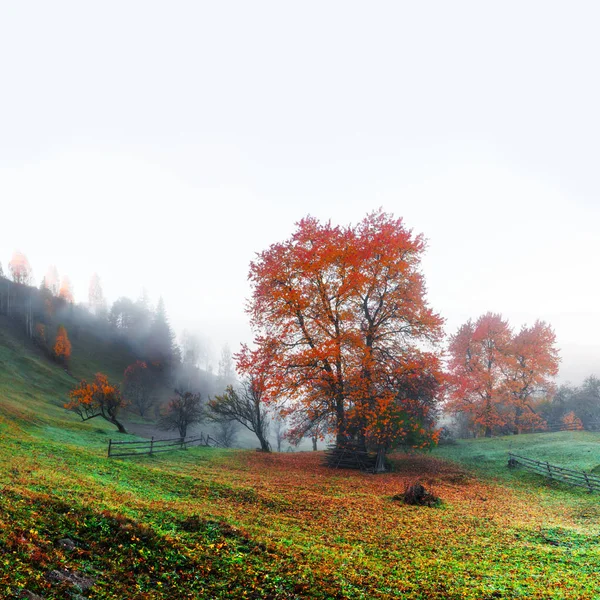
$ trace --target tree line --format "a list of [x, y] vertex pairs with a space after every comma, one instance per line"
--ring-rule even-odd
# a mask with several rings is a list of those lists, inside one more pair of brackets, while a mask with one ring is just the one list
[[[263, 451], [270, 448], [262, 429], [268, 411], [287, 421], [287, 440], [334, 438], [337, 445], [376, 452], [378, 469], [383, 469], [385, 454], [399, 446], [423, 448], [436, 444], [441, 431], [437, 425], [441, 412], [457, 414], [470, 435], [494, 435], [542, 429], [555, 419], [579, 420], [586, 427], [595, 427], [598, 385], [592, 377], [579, 388], [554, 386], [560, 360], [554, 330], [543, 320], [515, 331], [500, 314], [488, 313], [461, 326], [446, 342], [443, 319], [428, 303], [421, 261], [427, 245], [424, 238], [406, 227], [401, 219], [379, 210], [353, 225], [339, 226], [310, 217], [300, 220], [291, 237], [262, 251], [250, 265], [251, 296], [246, 307], [255, 336], [251, 346], [243, 345], [233, 362], [222, 356], [218, 373], [232, 385], [212, 396], [201, 411], [191, 382], [202, 349], [193, 336], [184, 336], [182, 347], [176, 346], [161, 303], [152, 317], [143, 298], [135, 302], [121, 297], [108, 311], [103, 306], [99, 281], [95, 281], [92, 307], [144, 358], [128, 367], [122, 389], [142, 415], [150, 373], [179, 364], [178, 393], [172, 397], [167, 414], [177, 421], [176, 415], [189, 413], [222, 424], [236, 422], [256, 433]], [[242, 382], [235, 384], [236, 370]]]

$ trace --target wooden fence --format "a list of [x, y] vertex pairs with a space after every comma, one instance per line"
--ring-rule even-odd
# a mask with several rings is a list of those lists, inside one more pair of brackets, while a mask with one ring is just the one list
[[150, 455], [161, 452], [170, 451], [176, 449], [184, 449], [191, 445], [224, 447], [222, 443], [208, 435], [201, 433], [199, 437], [191, 438], [187, 439], [183, 438], [178, 438], [155, 440], [153, 436], [150, 440], [130, 441], [119, 441], [109, 440], [108, 449], [108, 457], [123, 457], [149, 454]]
[[559, 422], [557, 423], [547, 423], [546, 428], [539, 428], [535, 429], [535, 432], [547, 432], [570, 431], [578, 431], [583, 429], [575, 423], [566, 423]]
[[513, 467], [520, 465], [529, 470], [552, 480], [558, 481], [572, 486], [576, 486], [586, 488], [590, 492], [600, 492], [600, 477], [583, 471], [579, 471], [553, 465], [547, 462], [535, 460], [522, 456], [511, 453], [509, 453], [508, 467]]

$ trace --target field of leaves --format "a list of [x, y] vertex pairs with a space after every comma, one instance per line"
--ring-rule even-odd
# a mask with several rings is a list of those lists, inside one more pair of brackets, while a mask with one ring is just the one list
[[[590, 469], [600, 463], [600, 435], [580, 431], [470, 441], [437, 449], [430, 455], [396, 456], [392, 473], [376, 476], [347, 471], [332, 471], [321, 466], [322, 453], [271, 454], [198, 448], [148, 457], [109, 461], [106, 457], [107, 438], [119, 435], [103, 421], [82, 422], [62, 408], [74, 380], [6, 329], [0, 328], [0, 598], [93, 599], [127, 600], [205, 598], [442, 599], [465, 598], [597, 598], [600, 575], [600, 497], [550, 485], [530, 474], [505, 469], [508, 449], [567, 466]], [[440, 507], [410, 507], [392, 499], [417, 477], [444, 500]], [[89, 346], [86, 362], [75, 363], [72, 371], [88, 375], [98, 368], [103, 349]]]
[[[199, 448], [125, 461], [105, 459], [106, 428], [59, 430], [46, 425], [16, 428], [11, 421], [0, 421], [0, 596], [10, 598], [26, 590], [46, 598], [378, 598], [595, 598], [600, 568], [600, 548], [597, 523], [600, 512], [598, 499], [577, 491], [548, 489], [543, 482], [486, 481], [456, 465], [431, 456], [396, 456], [394, 472], [377, 476], [346, 471], [333, 471], [321, 466], [322, 453], [265, 454], [247, 451], [223, 451]], [[442, 497], [443, 505], [434, 508], [405, 506], [392, 498], [417, 477]]]

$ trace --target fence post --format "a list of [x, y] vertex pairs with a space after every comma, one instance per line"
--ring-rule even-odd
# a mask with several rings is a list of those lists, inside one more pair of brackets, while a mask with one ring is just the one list
[[108, 457], [112, 456], [111, 455], [111, 451], [112, 439], [109, 439], [108, 453]]
[[154, 437], [153, 435], [151, 439], [150, 450], [150, 455], [154, 454], [153, 453], [153, 447]]
[[547, 469], [549, 474], [549, 478], [552, 479], [553, 479], [552, 475], [551, 466], [549, 463], [550, 462], [546, 462]]
[[591, 493], [593, 492], [593, 488], [588, 478], [588, 474], [584, 472], [584, 476], [589, 489], [590, 494]]

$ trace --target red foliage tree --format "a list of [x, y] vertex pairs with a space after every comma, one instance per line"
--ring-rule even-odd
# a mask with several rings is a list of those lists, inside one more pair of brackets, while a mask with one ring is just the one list
[[449, 348], [450, 357], [449, 369], [451, 374], [450, 405], [454, 410], [470, 413], [475, 425], [483, 426], [486, 438], [491, 436], [494, 428], [505, 424], [505, 417], [501, 412], [509, 396], [504, 373], [508, 367], [507, 360], [512, 333], [507, 322], [498, 314], [486, 313], [474, 324], [470, 320], [451, 338]]
[[553, 390], [552, 378], [557, 374], [559, 357], [555, 344], [555, 335], [549, 326], [539, 320], [532, 328], [525, 327], [515, 336], [507, 321], [498, 314], [487, 313], [479, 318], [476, 323], [468, 320], [451, 339], [449, 347], [449, 409], [469, 414], [475, 427], [481, 427], [488, 438], [496, 429], [510, 427], [517, 433], [524, 427], [544, 426], [544, 421], [536, 413], [534, 404]]
[[119, 432], [128, 433], [117, 418], [120, 409], [126, 406], [126, 401], [122, 399], [118, 386], [109, 383], [108, 378], [103, 373], [97, 373], [92, 383], [82, 380], [78, 386], [69, 393], [70, 401], [63, 406], [68, 409], [73, 411], [80, 416], [83, 421], [98, 417], [103, 418], [116, 426]]
[[556, 346], [556, 336], [551, 327], [542, 321], [537, 321], [532, 327], [525, 327], [512, 339], [508, 375], [508, 383], [510, 390], [510, 403], [514, 409], [512, 426], [515, 433], [519, 433], [523, 428], [545, 427], [545, 421], [536, 413], [535, 406], [541, 399], [554, 395], [555, 387], [553, 379], [558, 373], [559, 364], [560, 360]]
[[311, 420], [329, 414], [339, 445], [352, 438], [360, 444], [383, 448], [404, 440], [408, 431], [423, 431], [434, 397], [425, 402], [413, 403], [405, 383], [416, 374], [428, 373], [439, 383], [439, 358], [433, 346], [442, 337], [442, 319], [429, 308], [425, 299], [424, 279], [418, 267], [426, 244], [421, 236], [415, 236], [397, 219], [380, 211], [369, 215], [356, 226], [340, 227], [320, 223], [311, 216], [303, 219], [290, 239], [270, 247], [251, 264], [249, 277], [254, 291], [248, 309], [256, 336], [256, 351], [245, 350], [237, 356], [239, 372], [264, 377], [267, 398], [286, 397]]
[[66, 364], [71, 356], [71, 344], [67, 334], [66, 328], [62, 325], [59, 325], [53, 349], [54, 356], [58, 361]]

